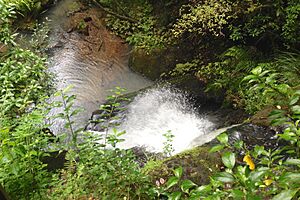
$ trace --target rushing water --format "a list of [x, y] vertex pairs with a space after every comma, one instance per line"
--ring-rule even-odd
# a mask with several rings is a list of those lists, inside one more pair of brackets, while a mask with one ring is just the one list
[[[109, 93], [108, 90], [118, 86], [127, 88], [128, 92], [135, 91], [148, 86], [152, 84], [152, 82], [141, 76], [132, 72], [128, 67], [128, 55], [130, 50], [126, 44], [119, 38], [110, 33], [106, 28], [99, 23], [95, 25], [99, 20], [96, 16], [97, 12], [91, 11], [84, 11], [88, 14], [79, 13], [79, 19], [88, 19], [88, 30], [91, 34], [84, 35], [72, 30], [68, 31], [68, 23], [72, 23], [67, 15], [72, 15], [76, 22], [76, 13], [70, 14], [70, 5], [76, 1], [70, 0], [62, 0], [46, 14], [50, 21], [51, 33], [49, 37], [52, 48], [52, 53], [50, 57], [50, 71], [54, 73], [56, 77], [56, 85], [57, 89], [63, 89], [71, 84], [73, 87], [70, 94], [76, 94], [75, 107], [81, 107], [86, 110], [73, 120], [77, 122], [76, 127], [79, 127], [85, 124], [93, 111], [97, 110], [100, 104], [104, 102], [106, 97]], [[203, 136], [214, 129], [215, 125], [207, 115], [198, 113], [190, 104], [184, 94], [177, 90], [162, 87], [157, 87], [137, 95], [134, 99], [128, 106], [125, 118], [118, 129], [128, 132], [123, 136], [124, 142], [117, 145], [122, 148], [130, 148], [136, 146], [145, 146], [149, 151], [162, 152], [166, 138], [162, 135], [169, 130], [174, 137], [171, 142], [176, 153], [189, 148], [195, 139]], [[60, 133], [63, 129], [64, 121], [56, 119], [51, 127], [54, 133]], [[50, 111], [52, 116], [63, 111], [61, 108]], [[53, 97], [52, 100], [59, 100], [61, 99]]]
[[[73, 0], [60, 1], [54, 8], [47, 12], [47, 17], [50, 21], [51, 32], [49, 37], [50, 41], [50, 46], [53, 46], [53, 54], [50, 58], [50, 71], [54, 73], [56, 77], [56, 85], [57, 89], [63, 89], [70, 85], [74, 86], [69, 94], [75, 94], [77, 98], [74, 103], [75, 107], [79, 107], [84, 108], [84, 112], [80, 113], [76, 118], [77, 126], [84, 125], [87, 121], [92, 112], [98, 108], [100, 104], [104, 102], [107, 95], [110, 94], [109, 90], [117, 86], [126, 88], [128, 92], [135, 91], [150, 85], [151, 81], [131, 71], [128, 67], [128, 60], [129, 48], [121, 39], [113, 35], [103, 27], [95, 27], [90, 25], [90, 30], [99, 32], [96, 38], [90, 38], [75, 31], [67, 32], [69, 23], [73, 23], [68, 18], [72, 8]], [[55, 120], [53, 126], [54, 132], [61, 132], [64, 120]], [[60, 109], [53, 109], [51, 113], [53, 115], [62, 111], [61, 107]], [[58, 98], [53, 98], [53, 100], [61, 100]], [[95, 16], [94, 21], [98, 20]]]
[[162, 135], [168, 131], [170, 131], [174, 137], [171, 143], [174, 149], [174, 153], [177, 153], [183, 150], [190, 148], [190, 144], [195, 138], [208, 133], [213, 130], [215, 124], [208, 120], [206, 114], [199, 114], [190, 106], [187, 97], [177, 90], [173, 90], [169, 88], [154, 88], [142, 94], [139, 94], [129, 106], [125, 121], [120, 125], [120, 130], [126, 130], [127, 134], [123, 135], [125, 140], [119, 147], [127, 148], [137, 146], [145, 146], [150, 151], [162, 152], [167, 138]]

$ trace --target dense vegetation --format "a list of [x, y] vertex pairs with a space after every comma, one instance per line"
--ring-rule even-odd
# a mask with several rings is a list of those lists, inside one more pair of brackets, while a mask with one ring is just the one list
[[[209, 184], [199, 186], [189, 180], [182, 180], [182, 168], [174, 169], [174, 176], [168, 180], [160, 179], [154, 184], [151, 179], [138, 165], [132, 151], [106, 147], [109, 145], [115, 147], [117, 142], [122, 142], [118, 137], [125, 133], [115, 130], [114, 135], [96, 136], [81, 129], [74, 130], [72, 117], [80, 111], [72, 109], [75, 96], [67, 96], [67, 89], [54, 94], [62, 97], [62, 101], [51, 104], [44, 100], [51, 94], [51, 77], [46, 71], [45, 57], [36, 48], [37, 44], [26, 49], [18, 44], [13, 26], [14, 18], [27, 15], [31, 9], [38, 10], [46, 2], [33, 0], [19, 1], [0, 0], [0, 130], [0, 183], [12, 199], [250, 199], [297, 199], [300, 195], [300, 105], [300, 57], [299, 53], [300, 41], [300, 3], [296, 0], [285, 1], [251, 0], [246, 1], [238, 0], [205, 1], [191, 0], [180, 1], [174, 0], [136, 0], [132, 1], [96, 0], [90, 1], [107, 10], [107, 26], [136, 48], [150, 52], [159, 48], [179, 47], [186, 51], [186, 55], [179, 55], [177, 64], [169, 76], [181, 76], [185, 74], [192, 74], [207, 85], [207, 90], [218, 91], [225, 91], [225, 102], [234, 107], [243, 108], [250, 113], [255, 113], [267, 107], [271, 107], [270, 120], [273, 126], [282, 126], [277, 139], [285, 141], [285, 145], [275, 149], [266, 149], [260, 145], [250, 149], [242, 140], [231, 145], [226, 134], [218, 136], [220, 144], [212, 148], [211, 152], [219, 152], [225, 168], [212, 176]], [[65, 119], [67, 131], [58, 138], [47, 134], [49, 126], [49, 109], [61, 106], [65, 111], [54, 117]], [[100, 107], [109, 113], [118, 108], [117, 100], [121, 97], [122, 91], [119, 87], [109, 99], [111, 103]], [[49, 158], [63, 154], [66, 158], [63, 169], [50, 170]], [[165, 150], [171, 147], [168, 141]], [[103, 128], [109, 129], [110, 124]], [[114, 117], [109, 114], [106, 118]], [[71, 140], [64, 140], [68, 136]]]

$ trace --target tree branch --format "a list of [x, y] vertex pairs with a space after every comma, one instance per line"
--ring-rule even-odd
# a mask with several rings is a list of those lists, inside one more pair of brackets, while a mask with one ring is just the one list
[[101, 3], [96, 0], [92, 0], [93, 3], [107, 13], [112, 15], [122, 20], [124, 20], [128, 21], [132, 23], [136, 23], [139, 21], [133, 18], [122, 15], [121, 15], [106, 8]]

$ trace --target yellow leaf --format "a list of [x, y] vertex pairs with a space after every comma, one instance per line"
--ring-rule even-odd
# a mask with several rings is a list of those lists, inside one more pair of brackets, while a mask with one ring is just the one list
[[255, 169], [255, 165], [250, 155], [245, 155], [243, 159], [244, 163], [245, 161], [246, 163], [249, 167], [250, 170], [254, 170]]
[[266, 186], [268, 186], [272, 184], [273, 182], [273, 180], [271, 179], [266, 179], [262, 182], [264, 182]]

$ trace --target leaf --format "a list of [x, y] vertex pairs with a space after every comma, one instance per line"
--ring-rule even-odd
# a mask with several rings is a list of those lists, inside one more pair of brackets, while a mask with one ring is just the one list
[[194, 188], [192, 187], [198, 186], [190, 180], [184, 180], [181, 185], [181, 190], [186, 193], [190, 192], [189, 191], [189, 189]]
[[220, 182], [227, 183], [234, 182], [235, 180], [234, 176], [231, 174], [227, 172], [220, 172], [218, 173], [214, 176], [215, 180], [222, 181]]
[[253, 80], [251, 81], [256, 80], [258, 79], [258, 76], [254, 75], [249, 75], [245, 77], [244, 77], [242, 81], [243, 81]]
[[293, 105], [296, 104], [299, 100], [300, 96], [293, 96], [290, 101], [289, 105]]
[[231, 152], [225, 152], [222, 157], [222, 160], [224, 164], [227, 168], [232, 169], [234, 167], [235, 163], [235, 154]]
[[299, 190], [297, 189], [293, 190], [285, 190], [273, 197], [272, 200], [291, 200], [297, 192]]
[[290, 165], [300, 165], [300, 159], [287, 159], [285, 163], [285, 164]]
[[224, 149], [225, 146], [221, 144], [219, 145], [214, 146], [208, 151], [211, 153], [213, 153], [221, 150]]
[[290, 86], [286, 84], [281, 84], [276, 87], [280, 92], [284, 94], [288, 94], [288, 93], [290, 90]]
[[203, 193], [207, 193], [211, 191], [212, 189], [211, 185], [203, 185], [195, 189], [196, 192]]
[[174, 170], [174, 174], [177, 178], [181, 178], [183, 172], [183, 168], [181, 167], [179, 167]]
[[294, 105], [291, 109], [294, 114], [300, 114], [300, 105], [296, 105], [295, 107]]
[[254, 148], [254, 150], [257, 155], [258, 156], [262, 154], [264, 151], [265, 153], [264, 146], [260, 146], [256, 145]]
[[234, 143], [234, 147], [238, 149], [242, 149], [244, 144], [245, 143], [241, 140], [239, 140]]
[[245, 195], [242, 191], [237, 189], [233, 189], [231, 193], [231, 195], [233, 198], [234, 199], [243, 199]]
[[166, 184], [167, 188], [168, 189], [175, 185], [179, 182], [179, 178], [177, 177], [171, 177], [167, 182]]
[[220, 134], [217, 138], [219, 142], [223, 144], [227, 144], [228, 142], [228, 135], [225, 133], [221, 133], [223, 134]]
[[71, 84], [72, 85], [68, 85], [65, 89], [64, 88], [62, 92], [65, 94], [66, 93], [70, 91], [74, 86]]
[[285, 183], [300, 183], [300, 173], [286, 172], [288, 173], [283, 174], [279, 179], [280, 182]]
[[251, 73], [255, 75], [259, 75], [262, 71], [262, 67], [260, 66], [257, 67], [253, 69], [252, 69]]
[[258, 171], [252, 171], [249, 175], [249, 179], [254, 182], [258, 182], [263, 176], [265, 173], [266, 175], [267, 170], [262, 170]]
[[168, 196], [168, 200], [180, 200], [182, 193], [178, 191], [177, 192], [173, 192], [172, 194]]

